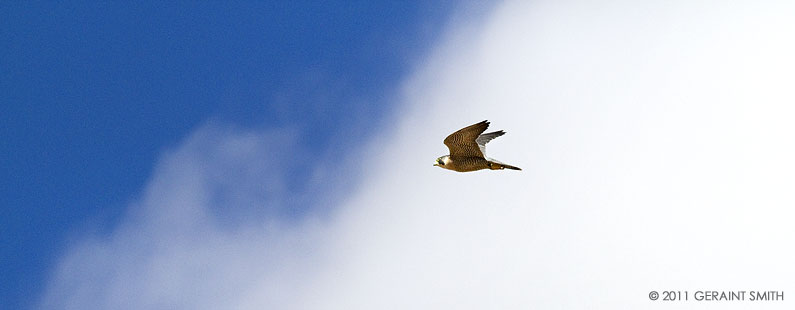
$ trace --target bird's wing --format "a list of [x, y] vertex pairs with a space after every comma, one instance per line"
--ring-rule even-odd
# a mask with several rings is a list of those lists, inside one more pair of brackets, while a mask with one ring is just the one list
[[480, 150], [484, 157], [486, 157], [486, 153], [485, 146], [488, 142], [497, 137], [504, 135], [506, 133], [502, 130], [498, 131], [479, 135], [475, 140]]
[[444, 144], [448, 147], [451, 156], [474, 157], [485, 157], [479, 145], [475, 140], [489, 127], [489, 122], [484, 120], [482, 122], [465, 127], [451, 134], [444, 140]]

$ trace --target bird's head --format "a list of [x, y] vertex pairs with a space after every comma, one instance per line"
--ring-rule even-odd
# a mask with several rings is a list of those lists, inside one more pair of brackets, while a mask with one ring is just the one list
[[440, 166], [438, 167], [446, 168], [445, 165], [449, 164], [450, 160], [450, 156], [448, 155], [447, 155], [437, 158], [434, 164], [434, 166]]

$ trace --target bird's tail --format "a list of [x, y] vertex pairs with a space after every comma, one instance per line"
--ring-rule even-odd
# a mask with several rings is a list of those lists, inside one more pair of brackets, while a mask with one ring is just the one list
[[521, 168], [502, 163], [494, 161], [491, 161], [489, 166], [491, 170], [500, 170], [507, 169], [518, 170], [522, 170]]

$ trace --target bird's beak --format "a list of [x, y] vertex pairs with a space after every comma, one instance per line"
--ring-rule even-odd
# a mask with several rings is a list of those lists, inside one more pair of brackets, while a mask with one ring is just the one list
[[439, 166], [438, 163], [439, 162], [436, 162], [432, 165], [435, 166]]

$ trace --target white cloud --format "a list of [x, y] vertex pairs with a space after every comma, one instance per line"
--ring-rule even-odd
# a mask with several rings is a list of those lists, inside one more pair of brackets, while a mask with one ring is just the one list
[[[208, 138], [201, 132], [162, 162], [136, 211], [109, 237], [88, 239], [71, 248], [52, 280], [43, 302], [44, 308], [329, 309], [471, 309], [584, 308], [627, 309], [672, 307], [703, 308], [705, 302], [651, 302], [646, 296], [652, 290], [781, 290], [792, 293], [795, 198], [795, 138], [794, 116], [795, 55], [793, 5], [785, 2], [680, 1], [655, 3], [623, 2], [517, 2], [505, 2], [479, 24], [452, 28], [448, 37], [405, 85], [405, 109], [392, 130], [374, 138], [361, 162], [367, 172], [358, 191], [343, 201], [332, 215], [303, 221], [249, 221], [226, 226], [217, 224], [218, 188], [232, 189], [220, 205], [271, 206], [282, 202], [268, 200], [285, 189], [263, 156], [281, 156], [266, 142], [284, 135], [234, 133]], [[490, 143], [489, 156], [524, 168], [522, 172], [507, 171], [458, 174], [432, 167], [432, 160], [447, 151], [440, 142], [449, 131], [487, 118], [509, 134]], [[749, 301], [720, 303], [721, 309], [757, 307]], [[242, 186], [251, 183], [273, 189], [270, 196]], [[791, 301], [765, 303], [774, 308], [792, 307]], [[346, 182], [331, 175], [321, 181]]]
[[[278, 207], [290, 204], [280, 199], [287, 197], [301, 199], [299, 195], [288, 195], [281, 167], [301, 154], [291, 131], [265, 132], [244, 131], [209, 124], [192, 135], [178, 149], [168, 152], [157, 166], [153, 177], [138, 203], [133, 204], [123, 223], [109, 236], [92, 236], [75, 243], [64, 258], [52, 279], [41, 306], [46, 309], [149, 309], [156, 308], [213, 309], [226, 308], [238, 302], [259, 279], [281, 278], [284, 289], [290, 287], [289, 277], [279, 275], [287, 272], [292, 276], [307, 269], [293, 269], [296, 264], [303, 266], [302, 257], [311, 254], [313, 248], [306, 238], [314, 234], [312, 218], [288, 228], [289, 220], [262, 222], [262, 217], [271, 218], [280, 213]], [[278, 297], [279, 291], [268, 290], [261, 295]]]

